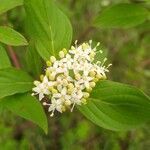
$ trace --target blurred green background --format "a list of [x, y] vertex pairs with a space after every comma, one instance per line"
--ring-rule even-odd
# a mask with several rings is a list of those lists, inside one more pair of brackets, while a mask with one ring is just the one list
[[[49, 123], [49, 131], [47, 136], [41, 129], [30, 122], [16, 116], [10, 112], [5, 110], [0, 110], [0, 150], [66, 150], [150, 150], [150, 123], [145, 124], [140, 128], [131, 131], [121, 132], [113, 132], [99, 127], [93, 124], [89, 121], [76, 109], [73, 113], [67, 112], [52, 118], [48, 117]], [[131, 84], [141, 89], [148, 94], [150, 93], [150, 21], [145, 21], [144, 23], [128, 29], [123, 29], [119, 28], [115, 29], [107, 29], [92, 27], [92, 23], [96, 15], [108, 7], [112, 5], [124, 2], [131, 3], [136, 3], [150, 9], [150, 2], [145, 0], [57, 0], [56, 3], [70, 19], [72, 24], [74, 33], [73, 36], [73, 41], [79, 40], [79, 43], [92, 39], [96, 42], [101, 41], [101, 48], [107, 56], [109, 61], [113, 64], [108, 74], [108, 78], [115, 81]], [[18, 7], [0, 16], [0, 23], [3, 24], [7, 23], [15, 29], [25, 35], [26, 35], [25, 28], [25, 13], [23, 7]], [[25, 56], [26, 51], [25, 48], [19, 47], [18, 48], [14, 48], [22, 66], [26, 69]]]

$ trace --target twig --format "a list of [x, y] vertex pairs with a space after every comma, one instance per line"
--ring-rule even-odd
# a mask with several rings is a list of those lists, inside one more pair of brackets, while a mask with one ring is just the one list
[[[21, 68], [20, 64], [18, 60], [18, 58], [16, 54], [11, 46], [7, 45], [7, 50], [12, 61], [14, 66], [17, 68]], [[3, 25], [7, 26], [8, 25], [7, 14], [6, 12], [3, 16], [4, 16], [3, 20], [4, 19]]]
[[17, 55], [16, 54], [11, 46], [7, 46], [7, 49], [10, 56], [12, 60], [13, 64], [16, 68], [20, 68], [21, 67], [19, 62], [18, 59]]

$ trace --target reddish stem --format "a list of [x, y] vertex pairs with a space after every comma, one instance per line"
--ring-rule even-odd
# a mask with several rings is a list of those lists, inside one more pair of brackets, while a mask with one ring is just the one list
[[14, 66], [17, 68], [21, 68], [20, 64], [18, 60], [18, 58], [16, 54], [11, 46], [7, 46], [8, 51], [11, 58]]

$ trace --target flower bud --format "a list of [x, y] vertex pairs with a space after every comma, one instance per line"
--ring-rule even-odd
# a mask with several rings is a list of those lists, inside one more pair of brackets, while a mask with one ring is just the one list
[[81, 76], [79, 73], [76, 73], [75, 75], [75, 79], [78, 80], [80, 80]]
[[64, 112], [66, 111], [66, 107], [64, 106], [63, 105], [61, 109], [63, 113]]
[[51, 112], [50, 117], [53, 117], [54, 115], [54, 113], [52, 113]]
[[87, 100], [84, 98], [82, 98], [81, 101], [83, 104], [87, 104]]
[[63, 79], [63, 83], [65, 87], [66, 86], [68, 85], [68, 81], [65, 79]]
[[48, 90], [51, 92], [53, 88], [54, 87], [48, 87]]
[[90, 54], [90, 57], [92, 60], [95, 56], [96, 55], [94, 51], [93, 50]]
[[73, 46], [71, 46], [71, 50], [75, 50], [75, 47]]
[[56, 89], [52, 88], [52, 90], [51, 90], [53, 94], [57, 94], [58, 92]]
[[86, 88], [87, 93], [88, 92], [91, 92], [92, 90], [92, 88], [90, 87], [88, 88]]
[[64, 48], [62, 50], [66, 56], [67, 53], [67, 50]]
[[37, 86], [41, 83], [38, 81], [34, 81], [34, 85]]
[[50, 61], [46, 61], [46, 63], [48, 67], [52, 66], [52, 63]]
[[60, 51], [59, 53], [59, 57], [62, 58], [64, 58], [65, 55], [63, 51]]
[[93, 88], [95, 87], [96, 83], [94, 82], [90, 82], [90, 87]]
[[83, 95], [84, 98], [89, 98], [90, 94], [88, 92], [84, 92]]
[[74, 89], [75, 88], [69, 88], [67, 92], [67, 93], [71, 95]]
[[95, 79], [92, 81], [97, 82], [100, 80], [98, 78], [93, 78]]
[[44, 75], [42, 73], [40, 76], [40, 80], [43, 81], [44, 77]]
[[48, 77], [50, 74], [50, 72], [47, 68], [46, 70], [46, 76]]
[[55, 80], [55, 76], [51, 74], [50, 73], [48, 77], [50, 78], [48, 79], [52, 81]]
[[65, 105], [70, 106], [71, 105], [71, 101], [70, 100], [66, 100], [65, 103]]
[[74, 87], [75, 86], [71, 83], [69, 83], [68, 86], [69, 89], [73, 89]]
[[53, 56], [52, 57], [51, 55], [50, 60], [53, 64], [56, 60], [57, 59]]
[[101, 79], [103, 76], [100, 74], [96, 74], [96, 78], [99, 79]]
[[84, 43], [82, 45], [82, 49], [85, 50], [88, 48], [88, 44]]
[[89, 75], [92, 77], [95, 77], [96, 74], [95, 71], [90, 71]]

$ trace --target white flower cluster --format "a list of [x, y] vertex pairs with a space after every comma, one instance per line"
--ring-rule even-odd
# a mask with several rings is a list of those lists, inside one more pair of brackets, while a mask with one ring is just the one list
[[34, 86], [33, 91], [35, 92], [31, 95], [39, 95], [39, 99], [40, 101], [46, 97], [49, 99], [49, 103], [47, 102], [43, 102], [43, 105], [47, 105], [49, 107], [48, 111], [51, 112], [51, 116], [55, 115], [54, 114], [55, 110], [62, 113], [63, 112], [68, 108], [72, 111], [75, 105], [78, 104], [76, 105], [86, 104], [87, 100], [87, 99], [90, 95], [90, 93], [95, 86], [97, 81], [101, 79], [106, 79], [106, 77], [105, 72], [109, 72], [108, 71], [109, 64], [106, 68], [104, 65], [106, 58], [102, 62], [98, 61], [99, 62], [94, 63], [94, 58], [97, 52], [97, 47], [99, 46], [99, 42], [93, 49], [92, 46], [92, 42], [90, 39], [89, 43], [84, 43], [81, 45], [77, 46], [77, 42], [75, 42], [75, 46], [72, 46], [70, 50], [67, 52], [66, 48], [59, 52], [59, 55], [60, 59], [58, 60], [53, 56], [51, 56], [49, 61], [47, 61], [47, 67], [44, 75], [41, 76], [41, 81], [34, 81], [35, 88]]

